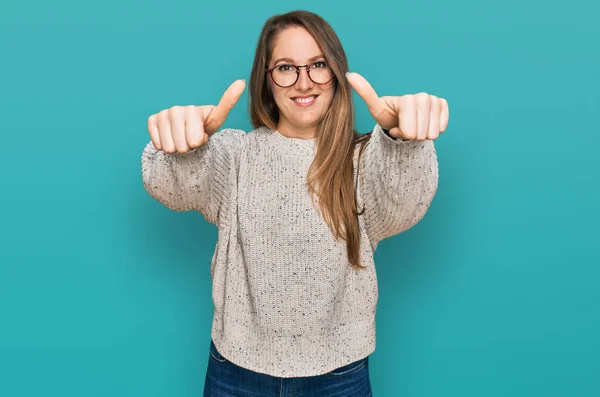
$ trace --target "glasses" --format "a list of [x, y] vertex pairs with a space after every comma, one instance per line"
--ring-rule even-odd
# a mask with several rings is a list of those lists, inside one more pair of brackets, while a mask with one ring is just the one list
[[286, 88], [294, 85], [298, 80], [300, 72], [300, 68], [306, 68], [310, 80], [319, 85], [329, 83], [333, 78], [333, 73], [331, 69], [325, 61], [317, 61], [309, 65], [298, 66], [290, 64], [284, 64], [278, 65], [270, 69], [266, 69], [266, 72], [270, 75], [273, 82], [280, 87]]

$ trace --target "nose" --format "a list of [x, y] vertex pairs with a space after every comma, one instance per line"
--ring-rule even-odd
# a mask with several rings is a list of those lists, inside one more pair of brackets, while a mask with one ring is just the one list
[[296, 85], [299, 90], [306, 91], [312, 89], [314, 83], [313, 83], [308, 74], [308, 68], [306, 67], [302, 67], [304, 68], [300, 68], [300, 70], [298, 78]]

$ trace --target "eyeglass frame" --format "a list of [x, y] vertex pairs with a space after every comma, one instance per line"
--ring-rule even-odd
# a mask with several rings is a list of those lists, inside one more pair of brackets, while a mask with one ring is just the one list
[[[309, 78], [312, 82], [316, 84], [321, 85], [327, 84], [333, 80], [336, 75], [332, 73], [331, 79], [326, 82], [322, 83], [315, 82], [310, 75], [310, 67], [317, 63], [322, 62], [326, 64], [329, 68], [327, 61], [322, 60], [318, 60], [310, 64], [298, 66], [293, 64], [278, 64], [271, 68], [264, 68], [269, 75], [273, 83], [282, 88], [287, 88], [291, 87], [296, 84], [299, 78], [300, 70], [302, 68], [306, 68], [307, 74]], [[296, 80], [291, 84], [287, 86], [283, 86], [277, 83], [273, 77], [272, 73], [275, 68], [285, 65], [295, 67], [297, 73]]]

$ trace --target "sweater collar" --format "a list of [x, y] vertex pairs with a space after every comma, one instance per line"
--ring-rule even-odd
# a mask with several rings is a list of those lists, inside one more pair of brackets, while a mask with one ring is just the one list
[[287, 154], [300, 155], [308, 155], [312, 156], [315, 154], [316, 142], [316, 138], [308, 139], [294, 138], [290, 138], [283, 135], [277, 130], [269, 130], [272, 141], [278, 150], [282, 152]]

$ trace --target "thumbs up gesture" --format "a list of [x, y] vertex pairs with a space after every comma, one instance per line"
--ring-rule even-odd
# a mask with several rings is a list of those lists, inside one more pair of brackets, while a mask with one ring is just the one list
[[382, 128], [388, 130], [390, 135], [396, 138], [407, 140], [435, 140], [447, 127], [449, 116], [448, 102], [444, 99], [425, 93], [411, 95], [379, 97], [373, 88], [366, 79], [357, 73], [353, 72], [347, 74], [346, 78], [352, 87], [365, 102], [371, 115]]
[[208, 140], [224, 123], [229, 113], [241, 96], [245, 88], [245, 80], [236, 80], [227, 89], [216, 106], [211, 105], [199, 106], [190, 105], [186, 106], [174, 106], [152, 115], [148, 118], [148, 129], [151, 140], [155, 148], [166, 153], [185, 153], [195, 148], [203, 146]]

